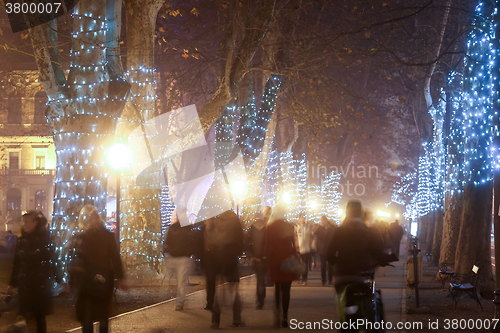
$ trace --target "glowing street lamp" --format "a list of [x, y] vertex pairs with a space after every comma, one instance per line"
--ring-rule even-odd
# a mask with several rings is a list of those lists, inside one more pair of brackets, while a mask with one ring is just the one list
[[397, 212], [395, 215], [396, 219], [399, 219], [400, 216]]
[[231, 191], [234, 196], [238, 198], [242, 198], [246, 192], [246, 184], [245, 182], [240, 180], [236, 180], [236, 181], [231, 182]]
[[377, 213], [378, 216], [383, 217], [389, 218], [391, 215], [390, 213], [380, 210], [378, 210]]
[[291, 194], [288, 192], [284, 192], [286, 193], [283, 193], [282, 197], [282, 201], [286, 204], [290, 203], [291, 201]]
[[342, 208], [339, 208], [338, 211], [338, 215], [341, 221], [342, 220], [345, 218], [345, 214]]
[[231, 182], [231, 183], [230, 189], [234, 199], [235, 197], [238, 218], [240, 216], [239, 211], [239, 205], [240, 201], [244, 198], [247, 191], [247, 187], [245, 182], [241, 180], [236, 180]]
[[315, 200], [311, 200], [309, 203], [309, 205], [312, 210], [316, 210], [318, 206], [318, 204]]
[[116, 225], [115, 236], [118, 246], [118, 250], [120, 250], [120, 183], [121, 173], [129, 164], [131, 159], [131, 155], [129, 149], [125, 144], [120, 143], [116, 143], [108, 149], [107, 154], [108, 163], [116, 172], [116, 184], [117, 188], [116, 201]]

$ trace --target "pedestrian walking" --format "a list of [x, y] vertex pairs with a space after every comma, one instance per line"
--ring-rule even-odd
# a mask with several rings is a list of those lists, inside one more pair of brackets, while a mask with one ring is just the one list
[[321, 225], [315, 230], [314, 234], [317, 240], [317, 245], [318, 253], [320, 257], [321, 267], [321, 274], [322, 284], [324, 285], [328, 282], [329, 286], [332, 284], [333, 274], [333, 267], [327, 260], [327, 249], [329, 241], [333, 234], [336, 227], [336, 225], [332, 225], [326, 216], [321, 216]]
[[256, 288], [257, 302], [256, 308], [260, 311], [263, 307], [266, 294], [266, 283], [267, 263], [265, 239], [265, 227], [267, 222], [259, 211], [253, 218], [254, 221], [248, 231], [249, 239], [249, 249], [252, 255], [251, 261], [251, 265], [256, 274], [257, 284]]
[[282, 271], [282, 264], [289, 258], [297, 255], [297, 251], [294, 244], [294, 226], [285, 220], [285, 208], [279, 205], [274, 208], [273, 214], [271, 217], [271, 221], [266, 227], [265, 240], [267, 248], [267, 256], [269, 264], [269, 278], [275, 285], [275, 299], [274, 322], [274, 327], [288, 327], [288, 313], [290, 298], [291, 287], [292, 281], [299, 280], [299, 275]]
[[399, 225], [399, 221], [397, 219], [392, 223], [390, 224], [389, 229], [389, 233], [392, 245], [392, 253], [394, 253], [397, 257], [399, 260], [399, 253], [401, 240], [403, 236], [404, 232], [403, 228]]
[[7, 293], [11, 295], [13, 288], [18, 288], [19, 304], [19, 314], [24, 316], [30, 312], [36, 321], [37, 333], [43, 333], [47, 332], [46, 318], [44, 318], [52, 312], [50, 277], [52, 271], [50, 262], [53, 252], [50, 242], [50, 233], [46, 226], [48, 221], [40, 211], [28, 211], [22, 217], [21, 234], [17, 241], [15, 246], [13, 268]]
[[309, 268], [310, 270], [311, 256], [312, 232], [312, 228], [311, 224], [307, 223], [303, 215], [300, 215], [298, 223], [296, 227], [297, 237], [297, 241], [301, 258], [306, 267], [306, 272], [302, 275], [301, 280], [302, 284], [305, 285], [307, 284], [308, 274]]
[[187, 290], [188, 279], [193, 267], [193, 260], [191, 256], [193, 253], [193, 239], [190, 227], [181, 227], [177, 216], [177, 212], [175, 209], [171, 218], [171, 224], [167, 232], [164, 244], [164, 252], [166, 269], [174, 271], [177, 277], [177, 289], [176, 304], [175, 311], [183, 311]]
[[93, 333], [93, 322], [99, 321], [99, 333], [108, 333], [108, 322], [111, 312], [111, 304], [114, 288], [114, 279], [118, 278], [118, 288], [126, 290], [127, 286], [124, 281], [123, 269], [114, 234], [107, 230], [96, 209], [93, 205], [86, 205], [80, 210], [79, 221], [79, 227], [83, 232], [74, 238], [75, 254], [70, 272], [70, 284], [76, 295], [76, 312], [78, 321], [82, 324], [82, 333]]
[[217, 264], [215, 255], [213, 255], [208, 246], [205, 240], [206, 236], [214, 226], [213, 221], [214, 218], [209, 218], [204, 220], [201, 232], [199, 234], [200, 238], [197, 237], [196, 241], [200, 241], [203, 245], [201, 256], [201, 267], [204, 273], [206, 282], [206, 306], [203, 308], [206, 310], [212, 311], [214, 302], [215, 290], [217, 274], [216, 266]]
[[[389, 229], [389, 224], [384, 221], [377, 221], [371, 228], [377, 236], [385, 254], [389, 254], [392, 250], [393, 243], [390, 236]], [[378, 272], [380, 276], [387, 276], [387, 266], [383, 266], [379, 268]]]
[[[212, 313], [212, 321], [211, 328], [215, 329], [219, 328], [221, 312], [221, 300], [215, 289], [215, 281], [218, 277], [227, 282], [233, 305], [233, 320], [232, 324], [236, 327], [244, 325], [241, 315], [242, 307], [241, 298], [239, 294], [239, 257], [242, 253], [243, 247], [243, 230], [238, 217], [233, 211], [227, 211], [211, 219], [207, 220], [204, 233], [204, 267], [207, 277], [207, 298], [209, 292], [214, 294], [213, 298]], [[209, 279], [214, 286], [214, 291], [208, 291], [208, 285]]]
[[[342, 323], [347, 322], [348, 311], [346, 311], [346, 293], [348, 286], [357, 283], [365, 283], [366, 277], [362, 275], [368, 271], [372, 270], [374, 266], [381, 265], [385, 265], [389, 262], [394, 260], [393, 256], [385, 254], [379, 238], [376, 234], [373, 229], [367, 227], [363, 220], [363, 213], [361, 201], [355, 200], [351, 200], [347, 203], [346, 210], [346, 217], [338, 229], [334, 231], [328, 245], [327, 252], [328, 261], [334, 265], [335, 285], [339, 306], [340, 320]], [[358, 332], [357, 328], [344, 327], [342, 324], [341, 332]]]

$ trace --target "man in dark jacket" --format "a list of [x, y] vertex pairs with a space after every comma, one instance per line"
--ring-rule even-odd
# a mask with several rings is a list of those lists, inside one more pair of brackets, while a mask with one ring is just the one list
[[[349, 285], [355, 283], [363, 283], [366, 279], [361, 273], [373, 270], [375, 266], [384, 265], [393, 260], [392, 256], [384, 254], [383, 250], [383, 246], [371, 229], [366, 226], [363, 220], [363, 214], [361, 202], [356, 200], [352, 200], [348, 202], [346, 209], [346, 217], [340, 226], [334, 232], [329, 242], [327, 250], [327, 258], [330, 263], [334, 265], [335, 284], [336, 292], [339, 298], [339, 303], [341, 305], [344, 292]], [[340, 312], [342, 321], [346, 320], [344, 309], [341, 307]]]
[[189, 275], [193, 266], [191, 256], [193, 253], [193, 242], [190, 227], [181, 227], [177, 217], [176, 211], [172, 214], [171, 225], [167, 232], [166, 239], [164, 246], [164, 254], [166, 258], [166, 267], [169, 269], [175, 270], [177, 274], [177, 295], [176, 300], [177, 304], [175, 310], [178, 311], [182, 311], [186, 297], [187, 285]]
[[385, 264], [391, 259], [383, 251], [383, 246], [371, 229], [366, 226], [362, 218], [363, 214], [360, 201], [352, 200], [348, 202], [346, 209], [346, 217], [340, 227], [337, 228], [330, 239], [327, 250], [327, 258], [330, 263], [334, 265], [334, 271], [336, 280], [341, 280], [345, 276], [356, 276], [363, 272], [368, 271], [381, 264]]
[[399, 252], [401, 240], [403, 236], [404, 232], [403, 228], [399, 225], [399, 221], [395, 220], [394, 222], [390, 224], [389, 229], [389, 234], [391, 239], [392, 251], [397, 257], [399, 260]]
[[335, 228], [337, 228], [337, 225], [332, 225], [329, 221], [326, 216], [321, 216], [321, 224], [314, 232], [314, 236], [316, 236], [317, 247], [317, 251], [320, 257], [321, 263], [321, 274], [322, 284], [325, 285], [327, 281], [327, 271], [328, 273], [328, 282], [331, 286], [333, 277], [333, 267], [327, 260], [327, 249], [329, 242], [330, 238], [331, 238]]
[[257, 282], [256, 295], [257, 293], [257, 309], [260, 310], [264, 307], [264, 301], [266, 294], [266, 286], [265, 280], [267, 268], [266, 259], [265, 255], [266, 251], [264, 240], [265, 240], [265, 230], [266, 222], [260, 212], [253, 216], [254, 221], [248, 231], [250, 249], [249, 249], [252, 254], [251, 264], [256, 274]]

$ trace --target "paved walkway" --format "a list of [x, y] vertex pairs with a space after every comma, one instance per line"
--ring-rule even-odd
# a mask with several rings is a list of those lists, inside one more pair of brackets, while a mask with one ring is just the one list
[[[211, 313], [203, 309], [206, 298], [205, 290], [189, 294], [183, 312], [175, 311], [175, 301], [171, 300], [120, 315], [110, 320], [110, 333], [125, 332], [210, 332]], [[332, 286], [322, 286], [320, 276], [320, 269], [309, 272], [308, 286], [292, 285], [290, 310], [289, 317], [290, 323], [294, 319], [298, 322], [321, 322], [326, 319], [335, 323], [338, 317], [336, 313], [336, 297]], [[222, 311], [220, 330], [227, 331], [271, 331], [273, 322], [272, 308], [274, 301], [274, 287], [267, 287], [266, 307], [262, 310], [255, 310], [255, 275], [241, 279], [240, 290], [244, 302], [243, 317], [246, 327], [231, 328], [232, 314], [228, 301]], [[402, 255], [400, 261], [395, 263], [395, 268], [387, 267], [387, 276], [376, 276], [377, 285], [382, 291], [382, 295], [386, 317], [386, 321], [396, 322], [404, 320], [402, 308], [406, 286], [406, 281], [404, 265], [406, 257]], [[81, 332], [81, 328], [76, 328], [67, 332]]]

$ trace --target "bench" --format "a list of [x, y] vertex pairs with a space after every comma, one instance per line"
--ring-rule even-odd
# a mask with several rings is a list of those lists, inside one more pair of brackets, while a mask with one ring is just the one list
[[454, 269], [453, 268], [454, 263], [446, 263], [444, 262], [439, 265], [439, 269], [438, 273], [439, 279], [441, 282], [441, 287], [443, 290], [446, 283], [455, 273]]
[[466, 293], [472, 297], [480, 307], [483, 312], [483, 308], [478, 296], [477, 285], [479, 274], [482, 267], [476, 266], [478, 265], [473, 265], [472, 272], [468, 274], [460, 274], [456, 273], [451, 276], [451, 280], [449, 286], [449, 291], [453, 299], [455, 309], [462, 294]]

